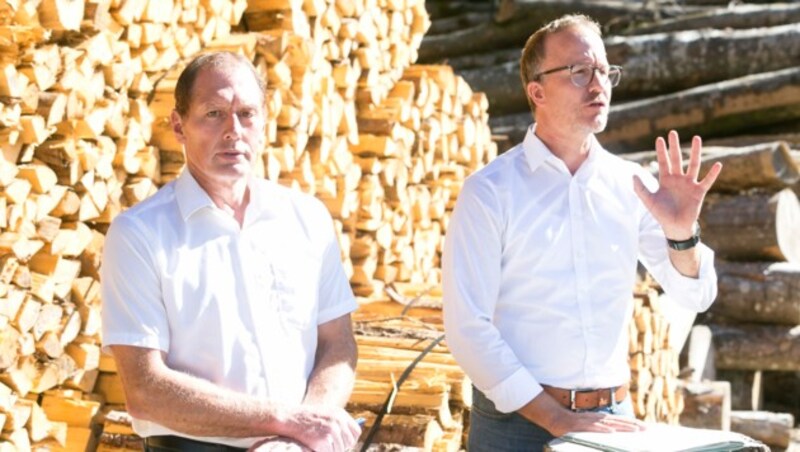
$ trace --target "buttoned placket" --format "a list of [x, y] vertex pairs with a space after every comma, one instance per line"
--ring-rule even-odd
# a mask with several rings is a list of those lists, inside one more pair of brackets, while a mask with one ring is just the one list
[[236, 235], [236, 246], [240, 255], [244, 278], [250, 279], [244, 285], [247, 298], [246, 302], [252, 317], [253, 332], [261, 359], [261, 377], [265, 385], [265, 394], [269, 394], [271, 383], [267, 365], [273, 361], [270, 357], [270, 343], [274, 347], [276, 342], [268, 333], [278, 331], [279, 325], [275, 324], [279, 318], [279, 308], [276, 301], [273, 288], [274, 274], [273, 268], [263, 244], [255, 242], [264, 237], [255, 237], [252, 230], [245, 221], [244, 225]]
[[584, 217], [585, 197], [585, 168], [581, 168], [570, 180], [569, 187], [569, 206], [571, 230], [571, 238], [575, 276], [575, 286], [576, 299], [580, 315], [581, 330], [584, 342], [584, 375], [591, 375], [593, 371], [591, 345], [593, 341], [592, 320], [594, 315], [589, 291], [590, 279], [587, 256], [587, 239], [586, 222]]

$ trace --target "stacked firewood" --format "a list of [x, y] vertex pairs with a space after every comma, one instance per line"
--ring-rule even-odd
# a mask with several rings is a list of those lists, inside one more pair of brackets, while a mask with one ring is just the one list
[[[358, 295], [369, 296], [393, 281], [438, 282], [438, 260], [447, 219], [464, 177], [497, 154], [488, 129], [487, 98], [473, 90], [447, 66], [411, 66], [429, 19], [421, 1], [358, 2], [322, 1], [77, 1], [45, 0], [8, 3], [0, 9], [0, 130], [3, 152], [0, 162], [0, 290], [0, 445], [5, 448], [84, 449], [91, 446], [90, 422], [101, 422], [108, 409], [124, 409], [124, 396], [112, 364], [100, 357], [98, 272], [105, 229], [117, 213], [151, 195], [160, 186], [175, 178], [186, 163], [168, 122], [177, 75], [188, 59], [203, 50], [224, 49], [247, 55], [267, 81], [268, 144], [256, 169], [262, 176], [319, 196], [334, 214], [347, 270]], [[113, 445], [122, 433], [103, 437]]]
[[659, 291], [647, 278], [634, 292], [634, 301], [633, 318], [629, 326], [629, 348], [631, 375], [630, 393], [634, 412], [637, 418], [647, 421], [677, 424], [680, 414], [683, 409], [683, 400], [678, 379], [679, 374], [678, 349], [671, 343], [670, 324], [663, 312]]
[[3, 449], [84, 450], [92, 444], [91, 424], [106, 403], [121, 403], [110, 396], [113, 382], [101, 372], [98, 270], [105, 228], [121, 208], [147, 196], [159, 181], [159, 150], [149, 144], [152, 118], [147, 100], [153, 81], [176, 62], [197, 52], [203, 44], [228, 34], [244, 12], [244, 1], [200, 2], [90, 1], [43, 0], [4, 3], [0, 11], [0, 74], [0, 116], [3, 152], [0, 161], [0, 267], [0, 445]]

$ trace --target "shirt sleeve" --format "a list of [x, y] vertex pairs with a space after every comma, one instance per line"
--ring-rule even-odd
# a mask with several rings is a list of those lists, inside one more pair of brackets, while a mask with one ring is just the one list
[[[685, 276], [676, 270], [669, 258], [669, 250], [665, 235], [660, 225], [644, 206], [640, 226], [639, 249], [639, 259], [645, 267], [664, 289], [666, 293], [680, 305], [695, 312], [702, 312], [708, 309], [716, 297], [717, 293], [717, 277], [714, 266], [714, 251], [701, 242], [697, 245], [700, 255], [700, 263], [699, 272], [697, 278]], [[639, 174], [649, 189], [654, 190], [659, 185], [654, 177], [644, 170]]]
[[107, 351], [109, 345], [128, 345], [156, 349], [166, 352], [169, 347], [169, 329], [166, 313], [160, 291], [160, 279], [156, 270], [150, 245], [142, 230], [136, 226], [136, 221], [125, 216], [119, 216], [112, 224], [105, 238], [101, 271], [102, 321], [103, 351]]
[[476, 177], [467, 180], [461, 191], [447, 230], [442, 264], [443, 284], [444, 322], [447, 343], [453, 355], [474, 383], [495, 405], [500, 412], [513, 412], [525, 405], [542, 391], [542, 387], [520, 361], [492, 322], [500, 291], [503, 238], [503, 218], [502, 209], [492, 188]]
[[323, 205], [319, 203], [320, 213], [318, 222], [311, 227], [319, 227], [325, 229], [322, 235], [324, 249], [322, 257], [319, 284], [319, 309], [317, 319], [318, 324], [322, 324], [356, 310], [357, 306], [349, 281], [345, 275], [341, 257], [341, 253], [331, 216]]

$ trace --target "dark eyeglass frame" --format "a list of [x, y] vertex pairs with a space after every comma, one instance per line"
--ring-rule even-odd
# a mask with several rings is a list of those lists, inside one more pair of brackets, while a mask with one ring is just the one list
[[[578, 87], [585, 87], [591, 84], [597, 71], [602, 73], [603, 67], [599, 67], [594, 65], [579, 63], [555, 68], [534, 74], [533, 79], [535, 81], [539, 81], [543, 75], [549, 74], [566, 70], [570, 71], [570, 79], [573, 84]], [[612, 87], [617, 87], [622, 77], [623, 67], [616, 65], [609, 65], [606, 71], [605, 79], [611, 84]], [[575, 81], [574, 68], [590, 68], [592, 72], [590, 77], [586, 84], [581, 85]], [[619, 75], [616, 79], [616, 83], [612, 81], [611, 76], [612, 71], [618, 71]]]

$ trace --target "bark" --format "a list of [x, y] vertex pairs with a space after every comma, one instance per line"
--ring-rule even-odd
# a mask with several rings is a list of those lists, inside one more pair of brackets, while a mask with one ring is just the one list
[[785, 448], [789, 447], [791, 436], [791, 430], [794, 425], [794, 418], [791, 414], [783, 413], [775, 413], [763, 411], [732, 411], [731, 416], [731, 430], [735, 432], [741, 433], [760, 441], [770, 446], [775, 446]]
[[[456, 57], [448, 60], [447, 64], [457, 71], [464, 71], [469, 69], [490, 67], [495, 66], [501, 66], [507, 63], [517, 64], [521, 56], [521, 48], [511, 48], [509, 49], [504, 49], [487, 53], [471, 54]], [[521, 84], [518, 90], [522, 93]]]
[[611, 108], [607, 130], [598, 137], [603, 144], [616, 151], [630, 151], [645, 148], [652, 149], [654, 138], [674, 129], [685, 135], [696, 134], [703, 136], [720, 136], [735, 132], [740, 133], [792, 119], [800, 118], [800, 69], [792, 68], [778, 71], [742, 77], [675, 93], [623, 104]]
[[796, 371], [800, 370], [800, 334], [799, 327], [767, 325], [732, 325], [724, 326], [714, 325], [712, 327], [717, 367], [721, 369]]
[[[591, 16], [602, 24], [617, 20], [621, 17], [632, 17], [638, 14], [652, 17], [653, 13], [642, 9], [642, 7], [621, 1], [576, 1], [566, 2], [558, 0], [517, 1], [513, 3], [515, 9], [502, 11], [497, 20], [443, 35], [428, 35], [423, 39], [419, 52], [419, 63], [437, 63], [449, 58], [464, 55], [491, 51], [500, 48], [515, 47], [521, 49], [529, 36], [541, 26], [565, 14], [580, 12]], [[660, 10], [660, 14], [669, 16], [677, 14], [680, 8], [666, 7]]]
[[770, 27], [800, 22], [800, 5], [788, 4], [760, 5], [740, 4], [686, 15], [638, 25], [621, 33], [625, 35], [638, 35], [698, 29], [708, 28], [719, 29], [740, 29]]
[[431, 27], [427, 30], [426, 36], [440, 35], [455, 32], [464, 29], [491, 22], [492, 18], [491, 12], [467, 12], [454, 16], [433, 20]]
[[761, 188], [773, 190], [781, 189], [796, 183], [800, 178], [800, 171], [790, 152], [790, 148], [786, 142], [774, 142], [739, 148], [729, 148], [707, 147], [703, 150], [707, 153], [701, 168], [701, 174], [705, 173], [714, 162], [722, 162], [725, 169], [718, 178], [713, 187], [715, 191], [739, 192], [752, 188]]
[[[621, 83], [613, 91], [614, 100], [635, 99], [668, 93], [743, 76], [788, 68], [795, 68], [800, 60], [800, 23], [763, 29], [737, 30], [699, 30], [628, 37], [611, 36], [605, 40], [609, 63], [622, 65], [624, 69]], [[474, 90], [485, 92], [490, 102], [490, 113], [497, 115], [528, 111], [527, 101], [519, 80], [519, 61], [511, 61], [494, 66], [464, 70], [459, 72]]]
[[[753, 188], [758, 188], [776, 191], [796, 183], [800, 180], [800, 170], [792, 155], [788, 144], [784, 141], [762, 142], [753, 145], [737, 147], [732, 144], [725, 146], [704, 146], [700, 174], [705, 174], [713, 163], [720, 162], [724, 165], [724, 170], [719, 176], [712, 188], [716, 192], [739, 192]], [[624, 158], [648, 167], [657, 172], [657, 159], [655, 150], [635, 153], [625, 154]], [[688, 164], [688, 156], [687, 151], [690, 147], [689, 142], [683, 146], [684, 152], [684, 169]], [[688, 141], [689, 137], [683, 137]]]
[[[631, 152], [643, 149], [652, 149], [655, 137], [674, 129], [686, 136], [696, 134], [706, 137], [720, 136], [757, 130], [767, 125], [800, 118], [800, 69], [794, 68], [748, 76], [657, 97], [611, 106], [607, 129], [597, 137], [611, 152]], [[494, 134], [507, 135], [512, 142], [520, 142], [532, 121], [531, 114], [527, 112], [490, 118], [490, 125]]]
[[702, 229], [702, 240], [715, 250], [717, 257], [733, 260], [770, 260], [800, 263], [800, 235], [796, 233], [800, 228], [800, 204], [797, 197], [791, 189], [785, 189], [777, 193], [757, 193], [738, 195], [709, 194], [700, 216], [700, 222]]
[[[765, 134], [743, 135], [738, 135], [708, 140], [704, 140], [704, 146], [747, 146], [776, 141], [784, 141], [792, 148], [800, 148], [800, 133], [775, 133]], [[795, 157], [796, 165], [800, 165], [800, 157]], [[800, 124], [797, 124], [797, 130], [800, 130]], [[800, 151], [790, 151], [793, 153], [800, 152]]]
[[738, 321], [793, 325], [800, 325], [800, 266], [784, 262], [774, 263], [743, 263], [718, 261], [716, 264], [718, 276], [718, 296], [711, 308], [712, 312]]

